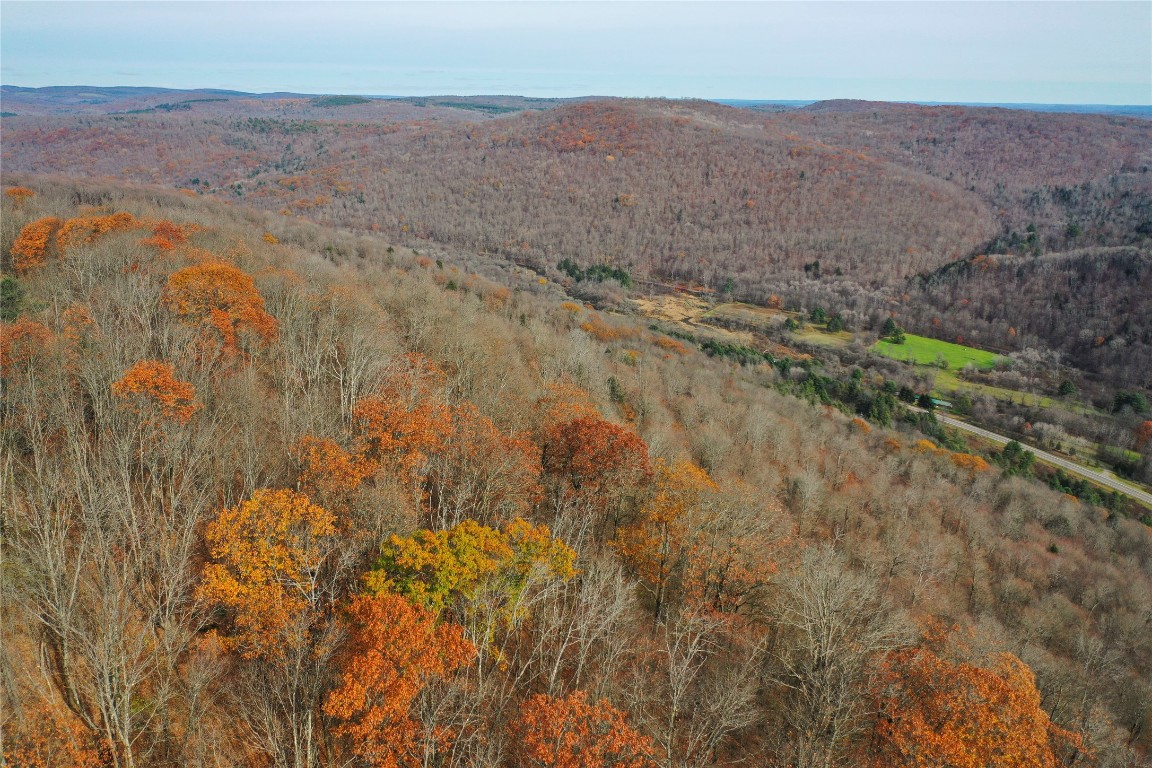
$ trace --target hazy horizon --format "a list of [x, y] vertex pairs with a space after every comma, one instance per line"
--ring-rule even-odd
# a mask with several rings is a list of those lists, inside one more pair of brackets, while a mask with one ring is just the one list
[[252, 92], [347, 93], [396, 96], [512, 94], [533, 97], [624, 96], [808, 102], [836, 98], [911, 102], [1152, 106], [1152, 4], [1141, 2], [529, 2], [28, 2], [2, 2], [0, 81], [27, 88], [60, 85], [208, 88]]

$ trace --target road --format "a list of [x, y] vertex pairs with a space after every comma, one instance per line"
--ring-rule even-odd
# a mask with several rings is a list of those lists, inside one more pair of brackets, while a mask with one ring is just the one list
[[[1152, 494], [1138, 489], [1119, 481], [1105, 473], [1090, 469], [1064, 458], [1020, 443], [1024, 449], [1036, 455], [1038, 459], [1090, 480], [1152, 507]], [[1007, 444], [1011, 439], [951, 417], [935, 412], [936, 419], [945, 425], [975, 434], [1001, 445]], [[923, 412], [922, 409], [912, 406], [911, 410]]]

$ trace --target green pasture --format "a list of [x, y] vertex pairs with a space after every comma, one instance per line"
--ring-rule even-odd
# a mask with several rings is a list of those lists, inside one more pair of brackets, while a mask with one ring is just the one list
[[961, 345], [906, 333], [904, 344], [895, 344], [886, 339], [878, 340], [872, 349], [878, 353], [893, 359], [925, 365], [938, 365], [942, 359], [950, 370], [961, 370], [970, 363], [978, 368], [992, 368], [1001, 357], [994, 353]]

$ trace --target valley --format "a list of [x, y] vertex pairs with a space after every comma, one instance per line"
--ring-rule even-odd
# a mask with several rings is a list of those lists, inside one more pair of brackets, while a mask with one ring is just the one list
[[327, 94], [65, 88], [44, 93], [5, 87], [0, 235], [0, 442], [4, 447], [0, 748], [9, 764], [80, 766], [631, 768], [908, 768], [924, 765], [1144, 768], [1152, 755], [1152, 409], [1152, 121], [1135, 116], [839, 101], [740, 107], [699, 100], [426, 96], [390, 100]]

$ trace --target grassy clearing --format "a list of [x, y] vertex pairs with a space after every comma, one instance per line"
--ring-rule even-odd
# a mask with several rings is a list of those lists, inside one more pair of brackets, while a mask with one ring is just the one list
[[893, 359], [925, 365], [934, 365], [942, 361], [946, 363], [949, 369], [957, 370], [962, 369], [970, 363], [978, 368], [993, 368], [1001, 357], [994, 353], [970, 347], [911, 334], [907, 334], [905, 344], [895, 344], [887, 340], [878, 340], [872, 349], [878, 353]]
[[761, 329], [766, 329], [780, 324], [788, 317], [797, 314], [774, 309], [737, 302], [731, 302], [718, 305], [702, 314], [700, 318], [734, 322]]
[[942, 394], [949, 394], [955, 391], [960, 391], [980, 394], [1032, 406], [1070, 410], [1069, 405], [1053, 398], [1021, 391], [963, 380], [952, 370], [936, 370], [932, 371], [935, 375], [935, 392]]
[[823, 330], [823, 326], [806, 326], [792, 334], [797, 340], [821, 346], [839, 348], [846, 347], [853, 341], [854, 336], [851, 332], [843, 331], [833, 333]]

